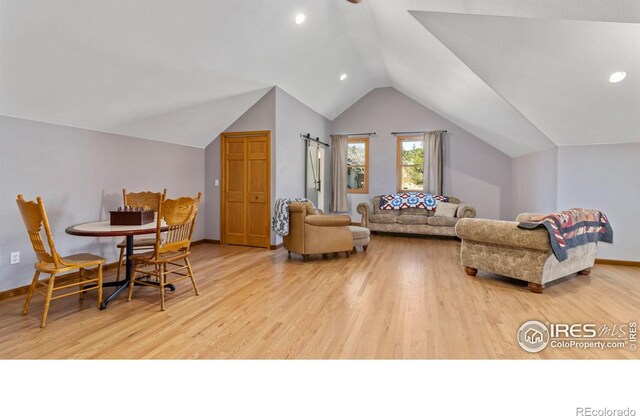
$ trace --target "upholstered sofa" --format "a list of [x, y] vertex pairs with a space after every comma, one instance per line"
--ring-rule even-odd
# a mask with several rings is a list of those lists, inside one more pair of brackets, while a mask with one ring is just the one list
[[353, 248], [353, 236], [349, 227], [352, 219], [347, 215], [322, 215], [321, 211], [317, 215], [312, 204], [295, 202], [289, 205], [289, 234], [283, 237], [283, 247], [289, 251], [289, 256], [292, 252], [303, 255], [304, 262], [308, 260], [309, 255], [316, 254], [337, 253], [342, 252], [349, 256]]
[[518, 223], [542, 214], [519, 214], [515, 222], [483, 219], [463, 219], [458, 222], [455, 228], [457, 235], [462, 240], [461, 249], [461, 262], [467, 275], [474, 276], [480, 270], [514, 278], [528, 282], [528, 287], [532, 292], [542, 293], [547, 283], [575, 273], [583, 275], [589, 274], [597, 253], [597, 243], [594, 242], [568, 249], [568, 258], [560, 263], [552, 252], [548, 230], [541, 228], [530, 230], [518, 228]]
[[410, 208], [395, 210], [380, 210], [380, 202], [381, 196], [376, 196], [369, 201], [358, 204], [357, 210], [361, 215], [361, 226], [365, 227], [374, 232], [385, 232], [428, 235], [445, 236], [455, 236], [455, 226], [460, 218], [473, 218], [476, 214], [475, 208], [462, 202], [457, 198], [449, 196], [449, 203], [459, 204], [454, 217], [445, 217], [435, 216], [433, 211], [420, 208]]

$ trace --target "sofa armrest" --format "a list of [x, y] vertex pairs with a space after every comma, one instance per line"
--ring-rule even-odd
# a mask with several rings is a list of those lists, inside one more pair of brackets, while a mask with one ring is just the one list
[[456, 212], [456, 218], [475, 218], [476, 216], [476, 212], [475, 208], [469, 205], [462, 203], [460, 203]]
[[367, 227], [368, 225], [368, 219], [371, 214], [373, 214], [373, 205], [371, 201], [366, 201], [368, 202], [363, 202], [358, 204], [357, 207], [357, 212], [361, 214], [361, 223], [360, 223], [362, 227]]
[[546, 215], [547, 214], [535, 213], [520, 213], [515, 220], [517, 222], [521, 222], [528, 221], [532, 218], [534, 217], [538, 217]]
[[457, 236], [463, 240], [468, 240], [483, 243], [492, 244], [500, 246], [515, 247], [545, 251], [551, 251], [550, 238], [547, 229], [541, 229], [525, 230], [517, 227], [518, 222], [482, 219], [464, 218], [458, 221], [455, 228]]
[[351, 223], [351, 217], [348, 215], [309, 215], [305, 217], [305, 224], [316, 226], [325, 227], [338, 227], [349, 226]]

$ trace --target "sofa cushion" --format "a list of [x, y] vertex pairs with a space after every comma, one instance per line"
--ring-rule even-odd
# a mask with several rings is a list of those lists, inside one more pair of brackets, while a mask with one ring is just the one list
[[428, 225], [437, 226], [448, 226], [452, 227], [456, 225], [458, 218], [454, 218], [441, 216], [434, 216], [428, 218]]
[[381, 196], [376, 196], [371, 200], [373, 208], [373, 214], [383, 214], [390, 213], [390, 211], [380, 209], [380, 206]]
[[396, 215], [390, 214], [374, 214], [370, 215], [369, 219], [372, 223], [376, 223], [387, 224], [397, 223], [397, 222], [399, 215], [395, 214]]
[[451, 218], [455, 217], [459, 204], [455, 204], [443, 202], [439, 202], [437, 206], [436, 211], [434, 215], [436, 217], [447, 217]]
[[461, 202], [459, 198], [455, 197], [447, 196], [448, 200], [445, 202], [456, 204], [460, 204]]
[[400, 224], [427, 224], [430, 218], [425, 215], [400, 215], [396, 221]]
[[425, 217], [434, 215], [434, 211], [425, 209], [423, 208], [407, 208], [399, 210], [401, 215], [400, 216], [408, 215], [409, 216], [425, 216]]

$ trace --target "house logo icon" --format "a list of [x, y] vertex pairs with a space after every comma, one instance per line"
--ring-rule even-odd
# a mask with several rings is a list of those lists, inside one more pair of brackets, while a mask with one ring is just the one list
[[519, 345], [527, 352], [534, 353], [541, 351], [546, 347], [549, 342], [549, 332], [547, 327], [542, 322], [536, 321], [528, 321], [521, 325], [518, 331], [517, 337]]

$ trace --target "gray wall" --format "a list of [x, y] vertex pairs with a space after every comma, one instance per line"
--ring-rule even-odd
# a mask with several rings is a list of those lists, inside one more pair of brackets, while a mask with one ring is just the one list
[[[277, 139], [276, 164], [276, 198], [282, 198], [299, 196], [304, 197], [305, 193], [305, 141], [300, 138], [300, 134], [310, 133], [312, 137], [319, 137], [324, 143], [329, 143], [330, 127], [330, 121], [305, 105], [281, 89], [276, 87], [276, 117]], [[330, 159], [325, 156], [325, 173], [330, 170]], [[321, 208], [328, 212], [328, 195], [325, 189], [325, 206]], [[329, 151], [325, 151], [325, 155], [330, 155]], [[326, 181], [325, 185], [331, 181]]]
[[640, 210], [640, 186], [637, 181], [640, 176], [640, 143], [630, 144], [571, 146], [558, 148], [558, 211], [575, 207], [594, 208], [602, 210], [608, 217], [614, 229], [614, 245], [599, 244], [598, 258], [636, 261], [640, 261], [640, 223], [638, 219]]
[[[207, 190], [205, 233], [207, 239], [220, 240], [220, 217], [221, 161], [220, 136], [218, 136], [205, 148], [205, 186]], [[275, 140], [276, 123], [275, 102], [276, 97], [275, 88], [273, 88], [237, 120], [224, 131], [227, 132], [258, 131], [267, 130], [271, 132], [271, 160], [275, 160], [276, 145]], [[271, 190], [272, 210], [275, 193], [275, 166], [272, 162], [271, 171]], [[215, 180], [218, 180], [218, 186], [215, 185]], [[272, 235], [272, 243], [275, 241]]]
[[607, 215], [614, 229], [614, 245], [600, 244], [598, 257], [610, 259], [640, 261], [640, 224], [637, 220], [637, 208], [640, 204], [640, 187], [636, 182], [640, 175], [640, 144], [618, 144], [610, 145], [565, 146], [512, 159], [513, 217], [521, 212], [532, 212], [549, 213], [577, 207], [599, 209]]
[[[123, 186], [132, 191], [167, 189], [169, 198], [204, 192], [204, 150], [195, 148], [104, 133], [8, 117], [0, 116], [0, 241], [0, 291], [30, 284], [35, 257], [15, 202], [16, 195], [21, 193], [28, 199], [43, 198], [52, 228], [57, 250], [64, 255], [79, 252], [91, 252], [106, 257], [108, 262], [116, 261], [118, 253], [115, 246], [122, 238], [87, 238], [67, 235], [64, 231], [67, 226], [84, 222], [108, 219], [108, 210], [116, 208], [121, 204]], [[204, 218], [200, 216], [194, 238], [204, 239]], [[21, 251], [21, 264], [9, 265], [10, 255], [14, 251]]]
[[[264, 130], [271, 130], [271, 151], [272, 155], [271, 178], [271, 209], [276, 198], [293, 196], [304, 196], [304, 143], [299, 134], [308, 132], [313, 135], [328, 140], [330, 122], [326, 119], [279, 88], [275, 87], [227, 129], [224, 132], [234, 132]], [[206, 173], [205, 184], [207, 191], [206, 238], [220, 240], [220, 186], [215, 187], [215, 180], [220, 178], [220, 141], [218, 136], [205, 150], [205, 169]], [[271, 244], [281, 243], [281, 238], [272, 233]]]
[[519, 157], [512, 159], [512, 212], [511, 219], [515, 219], [519, 213], [527, 212], [546, 213], [555, 212], [558, 207], [558, 148], [548, 150]]
[[332, 133], [343, 133], [376, 132], [378, 136], [370, 137], [370, 162], [369, 195], [349, 194], [350, 214], [356, 223], [360, 221], [360, 216], [356, 211], [357, 204], [376, 195], [396, 192], [396, 138], [391, 135], [392, 131], [448, 130], [444, 137], [444, 194], [458, 197], [476, 208], [479, 217], [499, 219], [508, 219], [511, 213], [511, 158], [442, 117], [391, 87], [375, 89], [366, 95], [332, 122]]

